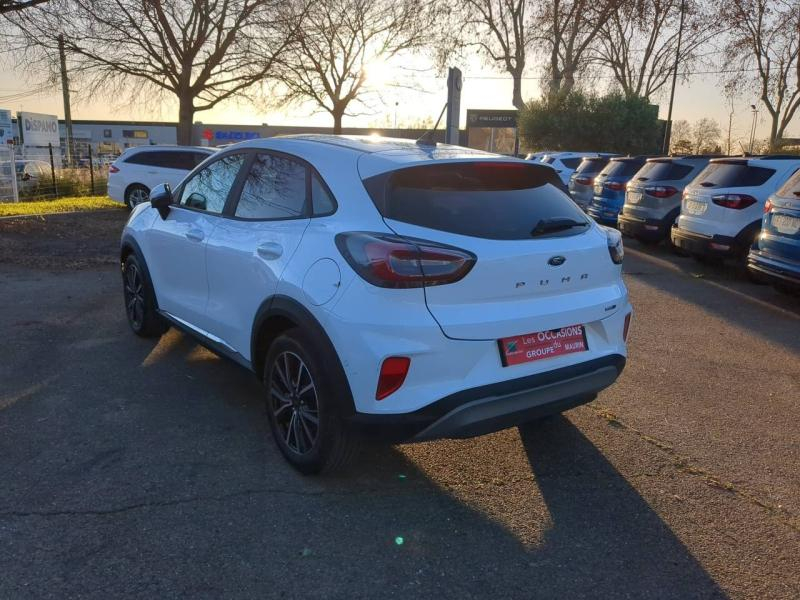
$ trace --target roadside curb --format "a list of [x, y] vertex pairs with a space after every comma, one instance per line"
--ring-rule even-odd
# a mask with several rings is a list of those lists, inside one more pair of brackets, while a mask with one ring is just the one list
[[64, 211], [60, 212], [42, 213], [35, 213], [19, 215], [0, 216], [0, 220], [25, 219], [65, 215], [86, 214], [121, 212], [122, 208], [122, 204], [120, 209], [114, 208], [91, 210]]

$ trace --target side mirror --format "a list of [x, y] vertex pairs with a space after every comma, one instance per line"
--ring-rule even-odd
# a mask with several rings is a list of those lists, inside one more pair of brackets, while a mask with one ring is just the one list
[[173, 198], [170, 185], [167, 183], [156, 186], [152, 189], [149, 196], [151, 206], [158, 211], [162, 219], [166, 220], [169, 213]]

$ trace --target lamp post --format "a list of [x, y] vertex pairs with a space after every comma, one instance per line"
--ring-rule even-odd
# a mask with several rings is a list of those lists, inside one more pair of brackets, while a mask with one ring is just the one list
[[665, 156], [669, 153], [672, 122], [672, 115], [677, 74], [680, 55], [683, 27], [684, 27], [685, 5], [685, 0], [681, 0], [680, 18], [677, 45], [672, 79], [667, 121], [665, 129], [662, 152]]
[[749, 148], [749, 154], [753, 154], [754, 141], [756, 124], [758, 111], [754, 103], [751, 107], [753, 116]]

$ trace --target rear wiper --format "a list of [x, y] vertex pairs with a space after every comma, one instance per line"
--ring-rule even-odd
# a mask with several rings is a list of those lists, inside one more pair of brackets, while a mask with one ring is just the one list
[[556, 218], [552, 219], [543, 219], [538, 222], [531, 232], [531, 236], [534, 237], [549, 233], [561, 231], [577, 227], [585, 227], [590, 224], [587, 222], [581, 222], [568, 218]]

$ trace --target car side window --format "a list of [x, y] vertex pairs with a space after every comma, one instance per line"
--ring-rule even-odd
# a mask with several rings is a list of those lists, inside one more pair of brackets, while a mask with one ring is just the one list
[[314, 216], [333, 213], [336, 205], [329, 191], [322, 182], [316, 173], [311, 176], [311, 193], [313, 209]]
[[244, 154], [231, 154], [212, 163], [191, 177], [185, 184], [181, 192], [180, 205], [189, 208], [197, 209], [217, 214], [223, 211], [228, 196], [244, 161]]
[[244, 182], [240, 198], [236, 207], [235, 216], [248, 219], [277, 219], [298, 218], [305, 215], [306, 197], [306, 184], [307, 168], [296, 160], [286, 157], [263, 153], [255, 154], [251, 168]]

